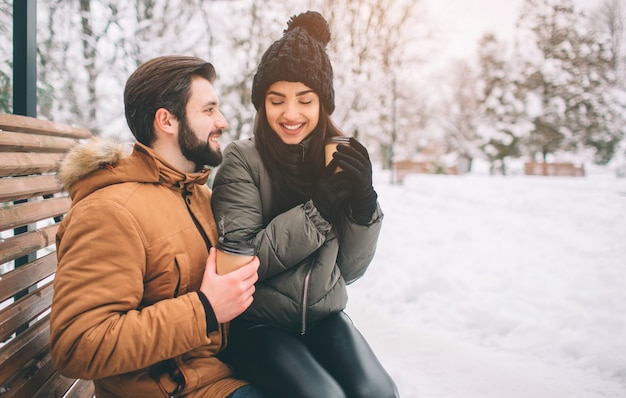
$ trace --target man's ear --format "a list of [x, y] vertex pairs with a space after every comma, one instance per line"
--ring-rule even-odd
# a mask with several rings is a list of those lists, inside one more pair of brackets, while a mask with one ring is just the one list
[[173, 114], [164, 108], [160, 108], [155, 112], [154, 125], [155, 133], [162, 133], [166, 135], [176, 135], [178, 132], [178, 121]]

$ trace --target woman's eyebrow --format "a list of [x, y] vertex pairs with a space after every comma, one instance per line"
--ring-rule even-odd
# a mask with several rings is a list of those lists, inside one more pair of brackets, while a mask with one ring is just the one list
[[286, 97], [286, 95], [275, 91], [270, 91], [266, 94], [269, 95], [274, 95], [282, 97]]
[[301, 96], [309, 93], [313, 93], [314, 91], [315, 90], [309, 89], [304, 91], [298, 92], [297, 91], [296, 96]]
[[[276, 91], [269, 91], [268, 90], [267, 95], [274, 95], [282, 97], [286, 97], [286, 94], [281, 93]], [[309, 93], [314, 93], [314, 90], [310, 89], [302, 91], [296, 93], [296, 96], [300, 96], [305, 95]]]

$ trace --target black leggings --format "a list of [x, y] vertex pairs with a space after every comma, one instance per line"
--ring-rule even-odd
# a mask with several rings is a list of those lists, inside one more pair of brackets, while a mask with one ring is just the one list
[[236, 322], [231, 325], [228, 347], [224, 353], [220, 354], [220, 358], [234, 367], [236, 377], [246, 380], [264, 392], [268, 397], [275, 398], [283, 397], [290, 398], [391, 398], [398, 397], [396, 386], [375, 355], [370, 347], [345, 313], [339, 312], [328, 317], [304, 335], [290, 333], [268, 325], [258, 325], [243, 327]]

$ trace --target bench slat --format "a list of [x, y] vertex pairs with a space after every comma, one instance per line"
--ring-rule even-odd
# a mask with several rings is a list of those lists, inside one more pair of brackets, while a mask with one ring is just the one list
[[[38, 392], [33, 395], [33, 398], [42, 398], [57, 397], [70, 398], [93, 397], [94, 392], [93, 383], [82, 380], [70, 379], [58, 374], [58, 376], [50, 378], [41, 388]], [[91, 390], [91, 395], [86, 395], [90, 392]]]
[[62, 154], [38, 153], [12, 153], [0, 152], [0, 176], [18, 176], [30, 174], [37, 174], [55, 172], [58, 168], [58, 164], [62, 157]]
[[62, 191], [62, 186], [55, 175], [39, 175], [37, 176], [30, 176], [7, 178], [0, 179], [0, 202], [6, 202], [46, 195], [57, 193]]
[[10, 383], [4, 386], [8, 390], [4, 393], [0, 394], [3, 398], [43, 397], [47, 398], [51, 397], [76, 398], [90, 398], [94, 397], [95, 391], [93, 383], [89, 380], [71, 379], [61, 375], [54, 369], [53, 362], [47, 348], [46, 353], [41, 360], [37, 361], [20, 374], [13, 378]]
[[0, 279], [0, 301], [3, 301], [21, 291], [32, 286], [38, 282], [50, 276], [55, 273], [57, 264], [56, 252], [52, 252], [38, 259], [36, 259], [22, 266], [16, 268], [2, 275]]
[[49, 348], [44, 349], [45, 354], [38, 354], [43, 359], [34, 361], [28, 366], [17, 374], [7, 383], [3, 386], [8, 390], [0, 396], [3, 398], [10, 398], [33, 397], [39, 391], [41, 386], [45, 384], [51, 377], [60, 377], [54, 368], [52, 359], [49, 353]]
[[71, 200], [66, 197], [56, 197], [43, 200], [39, 200], [22, 203], [0, 208], [0, 230], [6, 230], [30, 224], [49, 218], [51, 218], [65, 214], [71, 206]]
[[1, 240], [0, 238], [0, 264], [25, 256], [36, 251], [47, 247], [55, 243], [56, 233], [59, 227], [58, 223], [41, 228]]
[[77, 139], [61, 137], [38, 135], [6, 131], [0, 134], [0, 151], [5, 152], [57, 152], [64, 153], [67, 151], [77, 143]]
[[94, 382], [65, 377], [55, 369], [50, 352], [50, 308], [54, 292], [53, 281], [57, 266], [55, 240], [61, 218], [70, 208], [72, 202], [57, 179], [59, 163], [66, 152], [83, 139], [93, 137], [88, 129], [23, 116], [0, 113], [0, 233], [0, 262], [3, 266], [0, 276], [0, 398], [40, 397], [54, 397], [94, 398]]
[[47, 284], [31, 292], [17, 301], [16, 303], [3, 310], [0, 314], [0, 341], [4, 341], [14, 333], [46, 311], [50, 306], [52, 301], [53, 291], [52, 281]]
[[8, 342], [4, 346], [0, 347], [0, 385], [2, 385], [7, 381], [28, 363], [39, 353], [43, 351], [49, 344], [49, 314]]
[[75, 381], [75, 382], [72, 386], [67, 392], [64, 398], [90, 398], [94, 397], [95, 391], [94, 383], [88, 380], [82, 380], [80, 379]]
[[62, 124], [50, 121], [32, 118], [19, 115], [7, 114], [0, 113], [0, 130], [11, 131], [26, 132], [32, 134], [55, 136], [75, 138], [81, 139], [91, 137], [91, 133], [88, 129], [81, 127]]

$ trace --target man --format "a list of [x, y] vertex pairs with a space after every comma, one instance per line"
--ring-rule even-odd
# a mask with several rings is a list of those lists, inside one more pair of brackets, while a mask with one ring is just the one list
[[78, 145], [64, 158], [59, 177], [74, 201], [57, 234], [58, 269], [55, 279], [51, 318], [51, 348], [55, 365], [61, 373], [70, 377], [94, 380], [97, 397], [151, 397], [184, 395], [188, 397], [259, 397], [246, 382], [232, 378], [231, 370], [213, 355], [225, 346], [229, 321], [249, 307], [257, 278], [258, 258], [234, 272], [224, 275], [216, 275], [215, 248], [218, 233], [210, 207], [210, 191], [205, 184], [209, 173], [207, 166], [216, 166], [222, 161], [218, 139], [228, 124], [219, 110], [219, 102], [212, 85], [216, 72], [211, 64], [194, 57], [170, 56], [156, 58], [140, 66], [128, 79], [124, 93], [126, 120], [137, 141], [131, 155], [127, 154], [124, 146], [100, 140]]

